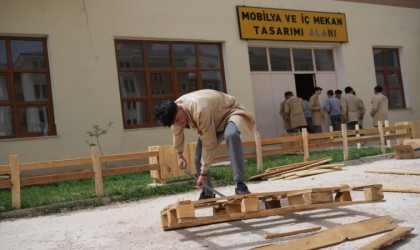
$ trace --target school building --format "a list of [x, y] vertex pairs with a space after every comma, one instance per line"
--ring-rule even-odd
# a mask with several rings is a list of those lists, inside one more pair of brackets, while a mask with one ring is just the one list
[[[175, 99], [190, 91], [209, 88], [225, 92], [238, 98], [257, 118], [257, 129], [263, 138], [278, 137], [285, 133], [279, 111], [280, 102], [284, 99], [284, 92], [289, 91], [302, 98], [309, 98], [315, 85], [324, 89], [319, 101], [324, 105], [327, 90], [334, 90], [352, 86], [358, 96], [362, 99], [367, 110], [363, 124], [366, 129], [373, 126], [369, 114], [374, 86], [381, 85], [389, 99], [390, 123], [420, 119], [420, 4], [416, 1], [404, 0], [365, 1], [311, 0], [230, 0], [175, 0], [0, 0], [0, 164], [8, 164], [10, 154], [19, 154], [21, 162], [29, 162], [90, 156], [90, 150], [87, 141], [97, 142], [86, 133], [96, 125], [105, 129], [112, 122], [106, 134], [98, 137], [104, 154], [114, 154], [144, 151], [150, 146], [172, 144], [171, 130], [158, 125], [153, 115], [155, 103], [165, 99]], [[187, 142], [196, 141], [196, 132], [188, 132]], [[251, 135], [243, 139], [253, 139]]]

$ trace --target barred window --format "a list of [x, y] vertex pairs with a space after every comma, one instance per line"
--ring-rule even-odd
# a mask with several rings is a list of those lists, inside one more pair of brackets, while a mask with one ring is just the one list
[[42, 38], [8, 37], [0, 37], [0, 138], [8, 138], [31, 137], [56, 134], [56, 130], [54, 120], [53, 106], [47, 50], [46, 40]]
[[184, 94], [201, 89], [212, 89], [225, 92], [226, 86], [221, 43], [180, 42], [156, 41], [130, 40], [115, 40], [116, 53], [121, 103], [123, 115], [124, 128], [126, 129], [159, 126], [154, 116], [154, 107], [156, 103], [166, 99], [174, 100]]

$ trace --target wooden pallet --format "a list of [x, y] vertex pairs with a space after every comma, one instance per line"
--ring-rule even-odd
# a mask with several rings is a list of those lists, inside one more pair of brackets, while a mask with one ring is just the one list
[[[161, 212], [161, 223], [164, 231], [170, 230], [238, 220], [265, 217], [269, 216], [287, 214], [304, 211], [319, 209], [331, 208], [356, 204], [360, 204], [384, 201], [382, 191], [382, 185], [377, 184], [368, 186], [356, 187], [352, 187], [345, 185], [298, 190], [263, 193], [258, 193], [242, 195], [228, 196], [196, 201], [187, 200], [168, 205]], [[351, 191], [364, 189], [365, 200], [354, 201], [351, 196]], [[204, 209], [211, 214], [200, 215], [200, 209]]]

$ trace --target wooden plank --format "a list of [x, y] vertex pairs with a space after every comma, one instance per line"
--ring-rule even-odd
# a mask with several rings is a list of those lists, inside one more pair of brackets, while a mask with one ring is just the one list
[[291, 170], [285, 171], [279, 174], [277, 173], [270, 176], [273, 176], [269, 179], [271, 180], [283, 179], [279, 177], [280, 176], [288, 173], [298, 171], [303, 170], [326, 163], [332, 160], [332, 158], [327, 158], [327, 159], [319, 161], [320, 162], [313, 163], [306, 166], [305, 166]]
[[105, 155], [101, 157], [101, 163], [117, 161], [129, 160], [133, 160], [146, 158], [158, 156], [158, 152], [150, 151], [148, 152], [141, 152], [133, 153], [121, 154], [109, 155]]
[[317, 231], [321, 229], [323, 227], [316, 226], [318, 227], [313, 227], [302, 229], [287, 231], [278, 233], [266, 234], [262, 236], [266, 239], [272, 239], [282, 237], [295, 235], [304, 233]]
[[294, 163], [286, 165], [274, 167], [268, 169], [264, 172], [267, 172], [279, 170], [284, 170], [284, 171], [288, 170], [293, 169], [307, 165], [318, 162], [319, 161], [326, 159], [329, 159], [329, 157], [325, 158], [315, 160], [305, 161]]
[[21, 186], [26, 186], [39, 184], [43, 184], [54, 183], [72, 180], [77, 180], [90, 178], [94, 178], [94, 174], [92, 170], [88, 170], [90, 171], [81, 171], [69, 173], [64, 173], [48, 175], [29, 177], [21, 178]]
[[380, 138], [380, 142], [381, 150], [382, 154], [385, 154], [386, 153], [385, 146], [385, 140], [384, 136], [383, 123], [382, 121], [378, 121], [378, 126]]
[[341, 132], [339, 131], [335, 131], [333, 132], [315, 133], [308, 134], [308, 138], [309, 140], [326, 139], [330, 139], [332, 137], [339, 137], [341, 136]]
[[123, 167], [114, 168], [104, 169], [102, 171], [102, 176], [111, 176], [124, 174], [135, 173], [145, 172], [149, 171], [158, 170], [160, 169], [160, 165], [158, 164], [147, 164], [143, 165], [139, 165]]
[[383, 129], [385, 133], [385, 139], [387, 139], [386, 142], [386, 146], [387, 148], [391, 148], [391, 140], [386, 138], [388, 137], [386, 136], [390, 135], [390, 131], [386, 129], [389, 128], [389, 122], [390, 121], [386, 120], [384, 122], [385, 127]]
[[334, 200], [336, 202], [348, 201], [352, 201], [352, 197], [351, 196], [350, 191], [345, 191], [341, 192], [337, 192], [335, 197]]
[[264, 156], [275, 155], [291, 153], [294, 153], [303, 151], [303, 146], [294, 146], [296, 147], [291, 147], [275, 149], [265, 149], [262, 151], [262, 155]]
[[344, 161], [347, 161], [348, 159], [348, 145], [347, 132], [347, 128], [346, 124], [342, 123], [341, 126], [343, 142], [343, 157]]
[[278, 249], [276, 250], [291, 249], [297, 249], [301, 250], [308, 249], [317, 249], [339, 244], [347, 240], [353, 240], [389, 231], [399, 227], [390, 216], [384, 216], [344, 225], [340, 225], [312, 235], [283, 243], [263, 246], [254, 248], [254, 249], [265, 250]]
[[20, 175], [19, 156], [17, 155], [11, 155], [10, 158], [11, 174], [12, 194], [12, 207], [15, 209], [20, 209], [21, 207], [21, 190]]
[[383, 187], [382, 190], [384, 192], [394, 192], [411, 193], [420, 193], [420, 188], [409, 188], [393, 187]]
[[10, 179], [8, 180], [1, 180], [0, 183], [0, 189], [7, 188], [13, 187], [12, 186], [12, 184]]
[[241, 204], [241, 212], [247, 212], [258, 211], [259, 209], [259, 201], [258, 197], [249, 197], [251, 198], [246, 198], [242, 199]]
[[98, 146], [95, 146], [91, 148], [92, 150], [92, 154], [93, 170], [94, 174], [95, 184], [96, 195], [99, 197], [103, 197], [104, 195], [102, 177], [101, 159], [101, 155], [100, 150]]
[[91, 165], [92, 163], [92, 159], [88, 157], [84, 157], [86, 158], [80, 158], [68, 159], [60, 160], [48, 161], [29, 163], [22, 163], [21, 166], [21, 170], [23, 171], [30, 170], [34, 170], [50, 168], [62, 167], [80, 165]]
[[10, 165], [0, 165], [0, 174], [10, 174]]
[[415, 228], [411, 227], [398, 227], [393, 230], [389, 232], [377, 239], [365, 245], [358, 249], [359, 250], [377, 250], [389, 246], [395, 242], [400, 240], [402, 239], [411, 232]]
[[363, 172], [367, 173], [371, 173], [388, 174], [406, 175], [420, 175], [420, 172], [416, 171], [408, 171], [390, 170], [366, 170]]
[[313, 169], [301, 171], [295, 173], [294, 172], [292, 176], [297, 178], [302, 177], [310, 176], [312, 175], [316, 175], [324, 173], [333, 172], [338, 170], [340, 169], [336, 169], [333, 168], [329, 169]]
[[368, 187], [364, 188], [365, 201], [366, 200], [371, 200], [373, 201], [378, 200], [382, 200], [384, 197], [382, 190], [382, 187], [378, 187], [374, 186], [376, 187]]
[[257, 162], [257, 171], [262, 171], [263, 169], [263, 161], [262, 152], [261, 137], [259, 132], [257, 130], [255, 133], [255, 138], [256, 152], [257, 158], [256, 156]]
[[[154, 180], [155, 181], [159, 179], [160, 179], [160, 168], [159, 166], [159, 170], [154, 170], [150, 171], [150, 174], [151, 176]], [[154, 157], [149, 157], [149, 164], [159, 164], [158, 157], [158, 156], [152, 156]], [[159, 156], [159, 148], [161, 146], [148, 146], [148, 151], [151, 152], [157, 152]]]
[[187, 218], [195, 217], [195, 214], [194, 205], [189, 202], [190, 203], [179, 204], [176, 210], [176, 214], [178, 219]]
[[305, 162], [309, 161], [309, 151], [308, 136], [308, 132], [306, 128], [305, 127], [302, 131], [303, 148], [304, 154], [304, 160]]
[[416, 138], [419, 139], [420, 137], [420, 120], [415, 120], [417, 121], [410, 121], [409, 123], [412, 136], [412, 138]]
[[264, 139], [261, 140], [261, 143], [263, 146], [268, 145], [283, 144], [289, 142], [295, 142], [300, 141], [302, 140], [301, 135], [293, 135], [291, 136], [274, 138]]

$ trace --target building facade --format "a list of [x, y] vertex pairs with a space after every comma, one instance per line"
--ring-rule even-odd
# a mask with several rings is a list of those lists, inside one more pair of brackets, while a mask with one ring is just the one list
[[[129, 0], [0, 0], [0, 116], [0, 164], [8, 164], [10, 154], [18, 154], [23, 162], [73, 158], [91, 155], [86, 139], [92, 141], [87, 132], [97, 125], [104, 129], [112, 121], [106, 135], [99, 137], [104, 154], [113, 154], [143, 151], [149, 146], [172, 144], [170, 129], [159, 126], [153, 116], [153, 105], [162, 99], [175, 99], [181, 95], [198, 89], [211, 88], [236, 96], [257, 117], [257, 128], [263, 138], [277, 137], [285, 133], [278, 111], [285, 92], [290, 91], [301, 98], [308, 98], [314, 86], [324, 88], [320, 100], [324, 105], [327, 89], [334, 90], [352, 86], [369, 112], [374, 86], [381, 84], [390, 101], [390, 122], [420, 119], [420, 99], [416, 96], [420, 91], [420, 7], [403, 1], [386, 1], [388, 5], [371, 4], [366, 1], [301, 0], [291, 1], [267, 0], [263, 1]], [[366, 114], [363, 125], [372, 128], [372, 119]], [[191, 131], [186, 141], [195, 141], [197, 136]]]

